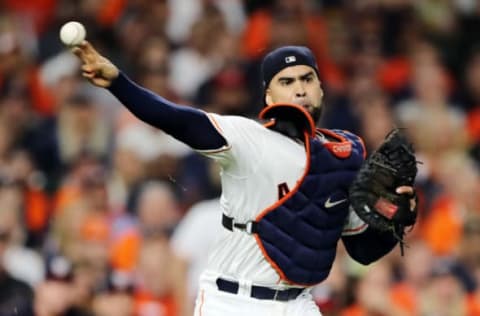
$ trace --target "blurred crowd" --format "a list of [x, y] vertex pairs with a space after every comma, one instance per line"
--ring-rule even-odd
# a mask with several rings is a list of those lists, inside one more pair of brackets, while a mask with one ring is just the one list
[[92, 315], [191, 316], [199, 272], [206, 264], [208, 249], [222, 233], [218, 167], [169, 136], [137, 120], [105, 90], [91, 86], [80, 76], [78, 60], [58, 40], [59, 27], [69, 19], [85, 24], [89, 41], [139, 84], [175, 102], [226, 115], [242, 115], [254, 118], [264, 104], [258, 64], [267, 51], [282, 45], [307, 45], [316, 54], [325, 95], [322, 127], [348, 129], [362, 136], [370, 152], [376, 148], [393, 126], [403, 127], [418, 152], [419, 170], [417, 181], [420, 210], [419, 221], [407, 235], [405, 257], [396, 249], [378, 263], [365, 267], [351, 261], [340, 243], [336, 261], [329, 278], [312, 291], [325, 316], [411, 315], [480, 316], [480, 4], [475, 0], [129, 0], [1, 0], [0, 7], [0, 315]]

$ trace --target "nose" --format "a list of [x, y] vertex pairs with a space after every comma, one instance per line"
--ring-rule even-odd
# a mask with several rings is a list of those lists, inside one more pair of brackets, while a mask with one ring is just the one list
[[306, 89], [304, 87], [303, 83], [299, 81], [300, 82], [297, 82], [295, 89], [295, 95], [297, 98], [300, 97], [305, 97], [306, 95]]

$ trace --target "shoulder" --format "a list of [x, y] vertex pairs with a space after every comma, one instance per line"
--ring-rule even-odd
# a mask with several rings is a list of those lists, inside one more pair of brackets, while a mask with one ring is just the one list
[[260, 141], [264, 135], [272, 132], [259, 122], [253, 119], [245, 117], [239, 116], [227, 116], [209, 113], [207, 114], [212, 123], [225, 138], [231, 143], [247, 141], [256, 142]]
[[350, 141], [357, 141], [362, 140], [361, 137], [347, 130], [333, 129], [321, 129], [321, 131], [328, 131], [339, 136], [344, 138]]
[[242, 128], [245, 127], [254, 128], [258, 128], [267, 129], [257, 121], [253, 119], [241, 116], [231, 115], [221, 115], [213, 113], [207, 113], [207, 115], [212, 122], [218, 126], [230, 126]]

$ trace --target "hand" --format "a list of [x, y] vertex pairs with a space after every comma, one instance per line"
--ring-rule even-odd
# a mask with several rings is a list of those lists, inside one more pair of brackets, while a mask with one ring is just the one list
[[83, 64], [81, 68], [82, 70], [82, 75], [95, 85], [104, 88], [109, 87], [114, 79], [118, 77], [119, 71], [115, 65], [106, 58], [99, 54], [88, 41], [84, 41], [72, 49], [72, 52], [79, 57]]
[[412, 212], [415, 211], [416, 205], [416, 200], [414, 190], [414, 188], [410, 186], [401, 186], [397, 188], [396, 189], [396, 193], [399, 194], [406, 194], [412, 196], [412, 197], [410, 200], [410, 209]]

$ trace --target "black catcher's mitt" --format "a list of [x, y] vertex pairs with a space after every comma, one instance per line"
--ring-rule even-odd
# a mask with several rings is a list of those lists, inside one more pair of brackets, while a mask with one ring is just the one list
[[385, 140], [382, 144], [363, 164], [350, 188], [350, 204], [359, 217], [371, 227], [383, 231], [391, 231], [400, 242], [403, 250], [403, 237], [405, 228], [414, 224], [417, 216], [417, 208], [412, 211], [410, 207], [410, 199], [415, 196], [407, 194], [398, 194], [394, 191], [400, 186], [413, 186], [417, 171], [417, 164], [413, 147], [399, 129], [395, 129], [387, 135]]

